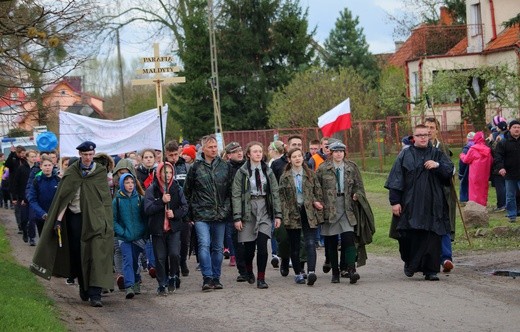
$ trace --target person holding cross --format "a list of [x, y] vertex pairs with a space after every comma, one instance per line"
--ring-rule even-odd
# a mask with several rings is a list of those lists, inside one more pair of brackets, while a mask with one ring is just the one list
[[75, 148], [79, 151], [79, 160], [73, 163], [68, 167], [59, 184], [57, 191], [49, 209], [48, 215], [30, 267], [32, 272], [50, 281], [52, 275], [70, 276], [78, 278], [80, 298], [84, 301], [90, 300], [90, 305], [94, 307], [102, 307], [101, 292], [103, 288], [108, 289], [113, 288], [113, 240], [114, 236], [113, 223], [112, 200], [107, 181], [107, 169], [101, 164], [94, 161], [96, 143], [85, 141]]

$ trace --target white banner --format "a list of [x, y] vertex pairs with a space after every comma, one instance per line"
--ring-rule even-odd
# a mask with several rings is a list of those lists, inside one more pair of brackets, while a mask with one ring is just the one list
[[[118, 120], [111, 120], [97, 119], [65, 112], [59, 112], [59, 143], [61, 156], [77, 156], [78, 154], [76, 147], [83, 142], [88, 140], [96, 143], [96, 152], [103, 152], [111, 155], [149, 148], [161, 150], [162, 145], [159, 114], [157, 109], [153, 109], [138, 114], [129, 118]], [[165, 133], [168, 106], [166, 104], [162, 109], [163, 133]]]

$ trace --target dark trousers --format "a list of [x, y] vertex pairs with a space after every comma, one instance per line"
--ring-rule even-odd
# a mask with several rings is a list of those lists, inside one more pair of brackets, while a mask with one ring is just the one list
[[189, 253], [191, 236], [192, 228], [192, 224], [188, 222], [183, 222], [181, 227], [180, 236], [180, 241], [181, 245], [180, 250], [180, 263], [182, 264], [186, 264], [187, 258]]
[[[256, 241], [245, 242], [244, 245], [245, 249], [244, 258], [247, 269], [252, 269], [252, 265], [253, 259], [255, 255], [255, 248], [257, 251], [257, 267], [258, 273], [265, 273], [268, 258], [267, 243], [269, 238], [268, 235], [259, 232]], [[251, 270], [247, 272], [253, 272]]]
[[244, 255], [245, 253], [245, 248], [243, 243], [239, 243], [238, 240], [238, 231], [234, 228], [233, 227], [232, 239], [235, 250], [236, 266], [238, 271], [240, 275], [245, 275], [247, 272], [246, 268]]
[[37, 228], [38, 235], [40, 238], [42, 230], [43, 229], [44, 221], [43, 219], [33, 218], [29, 220], [28, 227], [28, 234], [29, 238], [35, 238], [36, 234], [36, 230]]
[[81, 213], [75, 214], [68, 210], [66, 211], [66, 223], [70, 254], [71, 278], [78, 278], [78, 284], [83, 290], [88, 292], [89, 298], [92, 300], [101, 300], [101, 287], [95, 287], [91, 286], [87, 288], [86, 285], [83, 274], [82, 266], [81, 251], [82, 218]]
[[300, 255], [301, 241], [301, 234], [303, 231], [303, 241], [306, 254], [307, 257], [308, 271], [315, 271], [316, 263], [316, 246], [315, 248], [316, 229], [310, 228], [307, 216], [304, 208], [300, 208], [300, 215], [302, 227], [301, 229], [287, 229], [288, 238], [289, 240], [292, 264], [295, 274], [297, 275], [301, 273]]
[[429, 274], [438, 273], [440, 269], [441, 243], [441, 236], [433, 232], [421, 230], [401, 230], [399, 239], [399, 250], [403, 261], [408, 270], [415, 272], [422, 272], [425, 274]]
[[181, 231], [172, 232], [170, 231], [162, 235], [152, 235], [152, 241], [155, 260], [156, 276], [159, 286], [168, 286], [168, 282], [169, 278], [178, 275], [179, 271], [180, 255], [180, 250], [181, 244], [180, 239]]
[[495, 188], [497, 203], [497, 208], [500, 208], [505, 207], [506, 203], [506, 195], [505, 178], [497, 174], [493, 174], [495, 175], [492, 175], [492, 183]]
[[347, 261], [345, 254], [347, 248], [355, 246], [355, 237], [354, 232], [345, 232], [340, 234], [341, 246], [341, 251], [340, 262], [338, 266], [338, 235], [329, 236], [325, 236], [325, 247], [328, 253], [329, 262], [330, 262], [332, 269], [336, 270], [337, 269], [345, 270], [350, 265], [355, 265], [355, 260], [352, 262]]
[[29, 206], [26, 204], [21, 205], [21, 201], [17, 201], [17, 202], [14, 208], [15, 217], [19, 228], [23, 233], [24, 237], [28, 236], [28, 221]]

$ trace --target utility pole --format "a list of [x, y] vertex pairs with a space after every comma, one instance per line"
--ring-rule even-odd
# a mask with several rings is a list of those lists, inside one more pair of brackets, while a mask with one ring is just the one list
[[222, 144], [221, 149], [222, 149], [225, 143], [224, 142], [222, 131], [220, 101], [219, 84], [218, 73], [217, 50], [216, 43], [214, 26], [213, 5], [213, 0], [208, 0], [208, 23], [210, 46], [211, 72], [211, 77], [210, 81], [213, 99], [214, 116], [215, 126], [215, 132], [217, 136], [217, 141], [221, 140]]
[[121, 97], [121, 99], [122, 118], [126, 118], [126, 103], [124, 91], [124, 85], [123, 70], [121, 53], [120, 46], [119, 28], [117, 28], [116, 31], [117, 52], [118, 60], [119, 81]]

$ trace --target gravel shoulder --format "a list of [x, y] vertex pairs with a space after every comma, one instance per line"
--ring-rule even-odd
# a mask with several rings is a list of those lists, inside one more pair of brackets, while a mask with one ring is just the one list
[[[322, 273], [323, 249], [318, 252], [318, 280], [314, 286], [296, 285], [291, 277], [281, 277], [278, 270], [269, 266], [265, 277], [270, 289], [260, 290], [254, 285], [235, 282], [236, 268], [227, 266], [228, 260], [224, 261], [222, 281], [224, 290], [205, 293], [201, 292], [201, 275], [195, 268], [196, 262], [194, 256], [189, 260], [190, 276], [182, 278], [181, 288], [167, 297], [155, 296], [156, 282], [147, 275], [143, 276], [143, 293], [130, 300], [124, 299], [124, 293], [117, 290], [103, 296], [104, 308], [92, 308], [79, 299], [77, 286], [67, 286], [63, 278], [54, 278], [50, 281], [40, 279], [61, 313], [61, 318], [71, 331], [138, 331], [143, 329], [161, 331], [171, 330], [182, 331], [281, 331], [305, 330], [410, 331], [444, 330], [461, 331], [517, 331], [520, 324], [520, 278], [491, 275], [494, 270], [511, 270], [520, 271], [520, 250], [488, 253], [478, 252], [455, 256], [456, 267], [451, 274], [442, 274], [439, 282], [426, 282], [420, 274], [408, 279], [402, 272], [402, 265], [397, 252], [392, 256], [370, 256], [367, 265], [358, 269], [362, 279], [356, 284], [351, 286], [346, 279], [342, 279], [340, 284], [330, 284], [330, 274]], [[16, 225], [12, 211], [0, 210], [0, 220], [4, 224], [16, 258], [23, 266], [29, 266], [35, 248], [23, 243], [20, 235], [16, 235]]]

